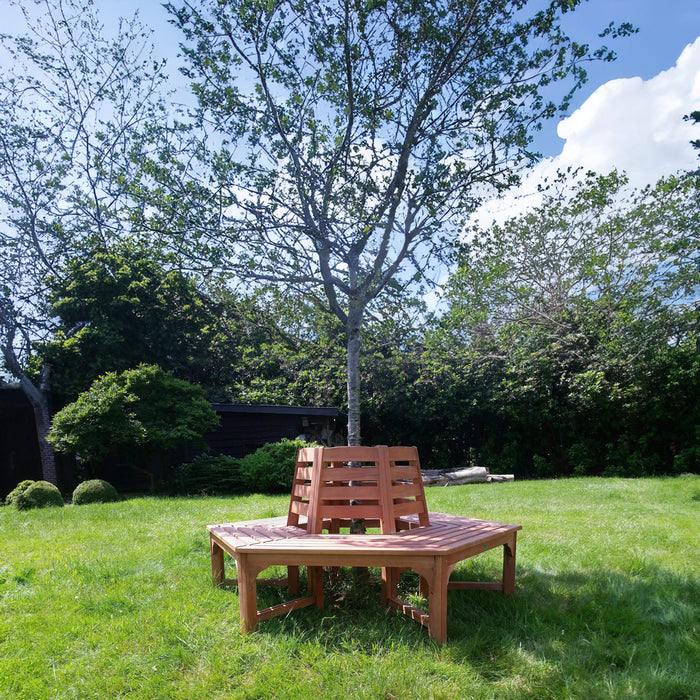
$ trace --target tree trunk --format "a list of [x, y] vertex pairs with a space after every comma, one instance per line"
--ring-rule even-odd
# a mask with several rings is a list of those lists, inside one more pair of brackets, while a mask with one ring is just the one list
[[59, 487], [56, 465], [55, 454], [52, 447], [46, 440], [51, 424], [51, 414], [48, 399], [45, 393], [36, 387], [26, 376], [21, 376], [20, 381], [20, 386], [30, 402], [33, 408], [41, 461], [43, 479]]
[[40, 387], [36, 387], [23, 371], [13, 346], [13, 342], [16, 332], [16, 327], [10, 326], [8, 334], [2, 347], [2, 352], [10, 372], [18, 379], [21, 389], [32, 405], [35, 421], [42, 471], [42, 478], [58, 487], [58, 480], [54, 450], [46, 439], [50, 428], [51, 418], [51, 412], [48, 397], [49, 383], [48, 379], [50, 369], [48, 365], [42, 367], [41, 383]]
[[[347, 387], [348, 409], [348, 446], [357, 446], [361, 445], [360, 378], [360, 361], [361, 339], [362, 311], [351, 307], [349, 311], [346, 325], [347, 341]], [[351, 519], [350, 532], [354, 534], [364, 534], [366, 530], [364, 519]], [[355, 568], [355, 584], [363, 587], [368, 581], [368, 571]], [[351, 482], [351, 485], [359, 485], [359, 482]]]
[[362, 310], [350, 307], [346, 324], [347, 344], [347, 388], [348, 410], [348, 446], [357, 446], [361, 445], [360, 378], [360, 360], [361, 340]]

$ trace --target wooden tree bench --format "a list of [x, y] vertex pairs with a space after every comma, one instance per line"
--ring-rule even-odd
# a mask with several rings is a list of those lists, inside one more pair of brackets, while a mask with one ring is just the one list
[[[260, 621], [312, 604], [324, 608], [322, 568], [348, 566], [382, 568], [382, 595], [385, 606], [408, 615], [428, 628], [430, 636], [439, 642], [446, 640], [447, 594], [448, 589], [483, 589], [500, 590], [507, 595], [514, 593], [517, 526], [445, 514], [428, 512], [416, 447], [319, 447], [300, 450], [297, 459], [288, 516], [209, 526], [213, 580], [215, 585], [238, 584], [242, 630], [246, 632], [254, 630]], [[503, 575], [501, 582], [449, 582], [449, 576], [458, 562], [499, 546], [503, 546]], [[257, 575], [272, 565], [287, 566], [287, 578], [259, 581], [287, 586], [291, 595], [299, 595], [299, 566], [307, 566], [308, 594], [260, 611], [257, 607]], [[428, 598], [428, 613], [423, 612], [398, 598], [397, 587], [400, 572], [411, 568], [420, 575], [421, 592]], [[345, 532], [353, 519], [363, 519], [367, 528], [380, 528], [380, 534], [352, 534]], [[238, 579], [226, 579], [224, 570], [224, 552], [235, 559]]]

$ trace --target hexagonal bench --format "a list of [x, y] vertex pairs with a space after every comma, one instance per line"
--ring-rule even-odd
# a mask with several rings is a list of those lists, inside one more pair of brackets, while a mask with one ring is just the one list
[[[237, 584], [239, 589], [242, 630], [246, 632], [254, 630], [260, 621], [312, 604], [324, 608], [322, 573], [323, 567], [382, 567], [383, 601], [386, 606], [408, 615], [428, 628], [431, 637], [442, 643], [446, 639], [447, 593], [449, 589], [483, 589], [500, 590], [507, 595], [514, 593], [516, 538], [521, 526], [428, 512], [416, 447], [361, 447], [307, 448], [298, 454], [289, 512], [286, 517], [213, 525], [209, 526], [214, 585]], [[257, 609], [257, 575], [272, 565], [288, 566], [288, 577], [265, 582], [287, 585], [291, 595], [299, 595], [299, 566], [307, 566], [309, 594], [262, 610]], [[449, 576], [458, 562], [499, 546], [503, 546], [503, 576], [501, 582], [449, 582]], [[421, 611], [397, 597], [397, 585], [400, 572], [410, 568], [420, 575], [422, 593], [428, 598], [428, 613]], [[359, 518], [370, 528], [380, 528], [380, 534], [353, 534], [343, 531]], [[226, 579], [224, 573], [224, 552], [235, 559], [238, 579]]]

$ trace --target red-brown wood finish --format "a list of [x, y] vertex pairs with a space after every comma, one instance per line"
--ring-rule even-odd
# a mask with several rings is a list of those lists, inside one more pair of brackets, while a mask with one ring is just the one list
[[[519, 526], [439, 513], [428, 513], [416, 447], [372, 447], [310, 448], [299, 450], [288, 516], [209, 526], [213, 580], [215, 585], [238, 584], [242, 631], [249, 632], [256, 629], [258, 622], [311, 604], [323, 608], [323, 567], [382, 567], [382, 598], [385, 606], [409, 616], [428, 628], [430, 636], [443, 643], [447, 634], [447, 589], [479, 589], [502, 590], [505, 595], [514, 594], [516, 541]], [[501, 582], [448, 582], [456, 563], [499, 546], [503, 547], [503, 576]], [[291, 595], [298, 595], [300, 566], [308, 567], [309, 594], [263, 610], [257, 610], [257, 582], [287, 585]], [[422, 612], [398, 598], [397, 587], [400, 571], [415, 570], [420, 575], [421, 593], [428, 599], [429, 613]], [[369, 526], [379, 528], [380, 534], [351, 534], [342, 532], [354, 518], [364, 518]], [[288, 566], [287, 579], [257, 581], [258, 574], [272, 565]], [[224, 579], [224, 552], [235, 559], [239, 579]]]

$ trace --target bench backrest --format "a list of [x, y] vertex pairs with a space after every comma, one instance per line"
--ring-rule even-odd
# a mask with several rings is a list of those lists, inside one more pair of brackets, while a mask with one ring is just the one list
[[[298, 452], [287, 524], [305, 527], [310, 533], [337, 532], [349, 526], [352, 519], [363, 519], [367, 527], [380, 527], [382, 532], [387, 534], [418, 525], [428, 525], [428, 514], [417, 448], [377, 446], [373, 447], [320, 447], [303, 449]], [[405, 518], [410, 515], [418, 516], [410, 524]]]

